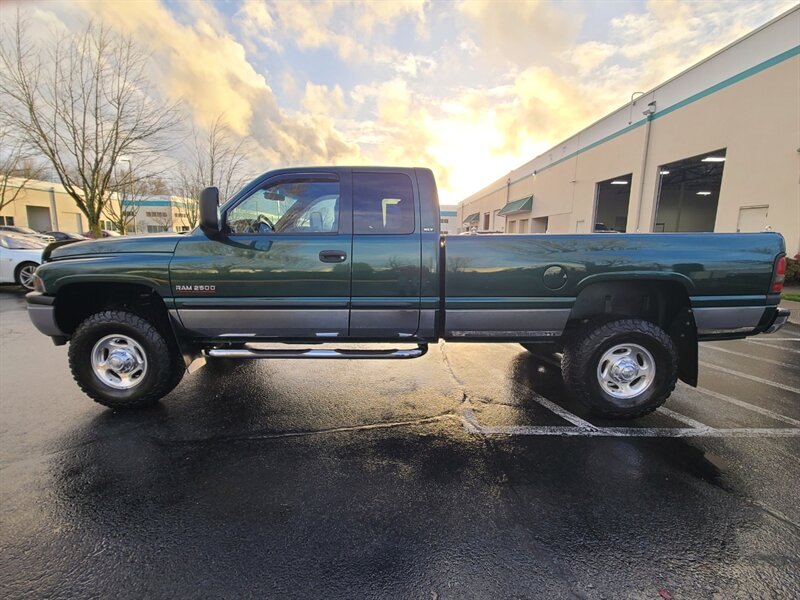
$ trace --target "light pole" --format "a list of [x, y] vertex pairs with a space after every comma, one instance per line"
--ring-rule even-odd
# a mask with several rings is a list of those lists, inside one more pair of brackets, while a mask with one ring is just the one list
[[[127, 176], [124, 180], [128, 182], [132, 174], [132, 166], [131, 161], [129, 157], [121, 156], [119, 159], [120, 162], [128, 162], [128, 169]], [[121, 220], [123, 224], [125, 221], [125, 208], [122, 202], [120, 202]], [[133, 232], [136, 233], [136, 209], [133, 212]], [[123, 187], [123, 197], [125, 197], [125, 190], [127, 183]]]

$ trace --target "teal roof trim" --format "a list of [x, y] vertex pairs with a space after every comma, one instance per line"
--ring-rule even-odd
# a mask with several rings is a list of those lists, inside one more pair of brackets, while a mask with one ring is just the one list
[[471, 214], [467, 217], [464, 219], [464, 223], [478, 222], [479, 221], [480, 213], [475, 213]]

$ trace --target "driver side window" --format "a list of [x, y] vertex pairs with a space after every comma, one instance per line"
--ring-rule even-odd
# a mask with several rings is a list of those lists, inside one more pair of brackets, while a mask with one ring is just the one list
[[267, 185], [254, 192], [227, 213], [226, 223], [233, 234], [280, 234], [333, 233], [338, 232], [339, 222], [339, 181], [304, 179], [294, 181], [286, 181]]

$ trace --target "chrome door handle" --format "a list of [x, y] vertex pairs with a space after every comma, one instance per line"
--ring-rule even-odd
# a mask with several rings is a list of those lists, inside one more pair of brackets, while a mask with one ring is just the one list
[[347, 255], [344, 251], [336, 250], [324, 250], [319, 253], [319, 257], [320, 261], [328, 263], [340, 263], [346, 261]]

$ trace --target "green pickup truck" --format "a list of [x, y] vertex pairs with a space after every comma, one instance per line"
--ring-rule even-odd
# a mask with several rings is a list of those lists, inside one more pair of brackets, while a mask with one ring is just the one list
[[77, 383], [91, 398], [109, 407], [141, 407], [158, 401], [177, 385], [184, 374], [207, 362], [223, 365], [237, 359], [402, 359], [422, 356], [431, 342], [516, 342], [532, 353], [563, 352], [562, 369], [566, 385], [578, 399], [599, 413], [625, 419], [646, 414], [664, 403], [679, 379], [697, 385], [697, 340], [737, 338], [776, 330], [787, 321], [788, 311], [777, 308], [786, 264], [784, 241], [779, 234], [637, 234], [440, 236], [437, 188], [431, 170], [415, 168], [332, 168], [277, 169], [256, 179], [220, 207], [217, 188], [206, 188], [200, 198], [200, 227], [188, 234], [112, 238], [50, 247], [35, 276], [35, 291], [26, 296], [33, 325], [60, 345], [70, 341], [69, 364]]

